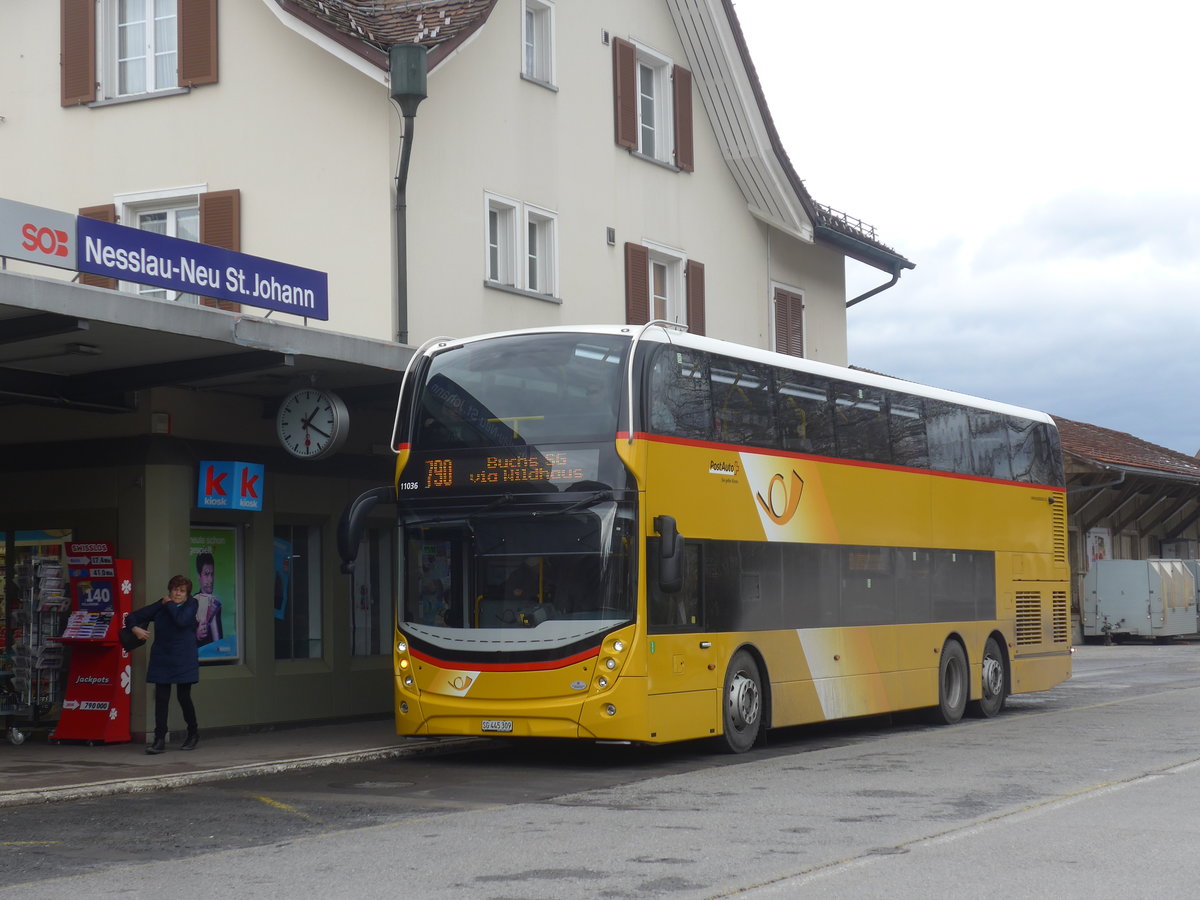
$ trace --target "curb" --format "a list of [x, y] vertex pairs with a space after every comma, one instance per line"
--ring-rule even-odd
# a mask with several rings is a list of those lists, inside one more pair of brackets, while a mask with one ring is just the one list
[[0, 791], [0, 808], [83, 799], [127, 793], [140, 793], [236, 779], [251, 776], [276, 774], [305, 769], [445, 752], [452, 752], [481, 743], [476, 738], [460, 738], [325, 754], [269, 762], [240, 764], [186, 773], [108, 780], [74, 785], [24, 790]]

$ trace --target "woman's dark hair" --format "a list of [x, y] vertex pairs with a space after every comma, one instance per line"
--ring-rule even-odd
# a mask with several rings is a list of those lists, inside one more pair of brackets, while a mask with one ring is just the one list
[[187, 594], [191, 595], [193, 591], [193, 583], [190, 578], [183, 575], [175, 575], [168, 581], [168, 593], [176, 588], [180, 586], [186, 586]]

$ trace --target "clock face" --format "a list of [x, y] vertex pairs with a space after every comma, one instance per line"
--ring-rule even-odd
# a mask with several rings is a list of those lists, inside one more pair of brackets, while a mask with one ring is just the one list
[[277, 436], [284, 448], [294, 456], [304, 459], [316, 459], [331, 455], [343, 444], [348, 432], [348, 413], [342, 400], [331, 392], [310, 388], [295, 391], [283, 399], [276, 417]]

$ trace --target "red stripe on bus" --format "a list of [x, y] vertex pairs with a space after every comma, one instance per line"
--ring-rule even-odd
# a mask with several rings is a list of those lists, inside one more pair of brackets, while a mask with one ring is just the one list
[[594, 648], [563, 659], [538, 662], [518, 663], [461, 663], [445, 661], [421, 652], [410, 646], [409, 654], [420, 660], [443, 669], [469, 669], [476, 671], [510, 672], [515, 671], [546, 671], [570, 666], [599, 656], [600, 647]]
[[635, 438], [652, 442], [758, 455], [801, 459], [824, 463], [892, 471], [914, 473], [972, 481], [1042, 489], [1066, 495], [1066, 488], [1027, 482], [1023, 482], [930, 469], [909, 467], [841, 458], [835, 458], [784, 450], [729, 444], [641, 432], [636, 432]]

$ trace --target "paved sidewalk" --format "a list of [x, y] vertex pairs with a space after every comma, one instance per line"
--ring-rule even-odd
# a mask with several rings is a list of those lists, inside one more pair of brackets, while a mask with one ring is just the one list
[[76, 743], [53, 744], [34, 736], [15, 746], [0, 732], [0, 807], [119, 793], [146, 791], [244, 776], [442, 751], [474, 739], [412, 740], [395, 735], [393, 719], [386, 718], [290, 727], [244, 733], [203, 733], [196, 751], [180, 752], [183, 734], [173, 734], [166, 753], [147, 756], [143, 742], [89, 746]]

